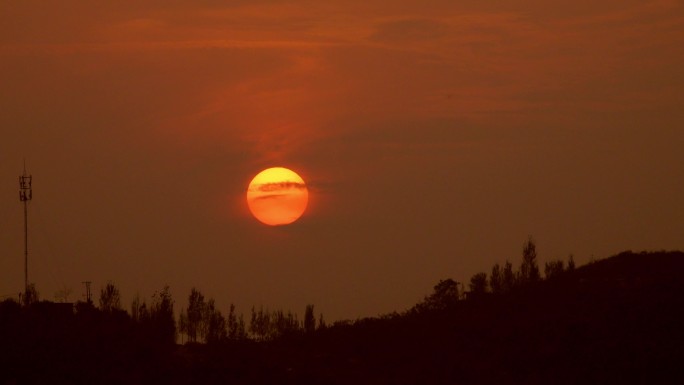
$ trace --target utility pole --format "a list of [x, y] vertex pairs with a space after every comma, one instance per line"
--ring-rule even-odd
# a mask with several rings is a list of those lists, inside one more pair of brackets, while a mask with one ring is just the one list
[[24, 169], [23, 174], [19, 177], [20, 187], [20, 200], [24, 205], [24, 230], [25, 240], [24, 244], [25, 248], [25, 285], [24, 296], [28, 291], [28, 285], [29, 287], [28, 278], [28, 226], [27, 222], [28, 216], [28, 203], [32, 198], [32, 175], [27, 175], [25, 161], [24, 162]]

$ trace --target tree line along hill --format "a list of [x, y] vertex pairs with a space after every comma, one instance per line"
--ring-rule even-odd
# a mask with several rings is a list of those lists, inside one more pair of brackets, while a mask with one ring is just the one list
[[0, 301], [0, 384], [75, 384], [521, 384], [684, 384], [684, 252], [626, 252], [576, 268], [572, 259], [545, 263], [543, 277], [537, 264], [535, 244], [530, 238], [523, 247], [522, 261], [516, 270], [509, 262], [473, 276], [465, 289], [452, 279], [440, 280], [426, 298], [407, 311], [353, 321], [339, 321], [328, 325], [308, 304], [302, 322], [291, 312], [252, 309], [248, 317], [236, 314], [233, 306], [225, 316], [216, 307], [214, 301], [193, 288], [180, 317], [174, 317], [174, 302], [167, 287], [155, 295], [149, 305], [137, 298], [128, 312], [121, 309], [117, 288], [111, 283], [101, 290], [98, 308], [92, 303], [63, 304], [37, 300], [37, 292], [24, 294], [24, 304], [13, 300]]

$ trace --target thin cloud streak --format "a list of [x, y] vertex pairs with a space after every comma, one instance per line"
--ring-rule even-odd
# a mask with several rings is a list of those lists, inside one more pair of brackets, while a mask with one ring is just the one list
[[282, 193], [278, 194], [269, 194], [256, 196], [250, 199], [256, 201], [262, 200], [266, 200], [282, 198], [287, 196], [290, 195], [285, 193]]
[[250, 191], [269, 192], [276, 191], [293, 189], [297, 190], [306, 189], [306, 185], [304, 183], [292, 182], [287, 181], [285, 182], [278, 182], [270, 183], [258, 184], [250, 188]]

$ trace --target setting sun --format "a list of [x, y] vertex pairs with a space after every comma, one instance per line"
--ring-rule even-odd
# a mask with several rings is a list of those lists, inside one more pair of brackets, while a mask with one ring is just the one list
[[308, 190], [304, 181], [298, 174], [291, 170], [281, 167], [273, 167], [260, 172], [251, 181], [247, 190], [247, 202], [250, 210], [256, 219], [265, 224], [273, 226], [290, 224], [300, 218], [307, 206], [308, 200]]

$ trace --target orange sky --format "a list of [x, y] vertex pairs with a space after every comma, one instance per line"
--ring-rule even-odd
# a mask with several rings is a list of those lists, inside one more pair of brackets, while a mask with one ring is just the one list
[[[96, 289], [111, 279], [120, 286], [126, 303], [138, 292], [145, 297], [168, 282], [180, 307], [194, 284], [224, 308], [232, 301], [245, 313], [253, 305], [302, 311], [309, 302], [334, 320], [405, 309], [420, 299], [442, 277], [463, 280], [508, 258], [517, 261], [528, 233], [536, 237], [541, 261], [573, 254], [580, 263], [624, 250], [684, 248], [684, 152], [684, 7], [680, 1], [460, 1], [382, 2], [370, 0], [337, 2], [223, 1], [122, 1], [110, 6], [86, 1], [47, 2], [39, 1], [5, 2], [0, 5], [0, 234], [0, 295], [12, 294], [23, 287], [22, 213], [16, 183], [24, 157], [34, 177], [34, 200], [31, 204], [31, 275], [45, 299], [67, 286], [80, 298], [83, 280], [92, 280]], [[243, 196], [248, 183], [257, 172], [272, 165], [296, 169], [310, 188], [309, 211], [292, 227], [268, 228], [251, 219]]]

